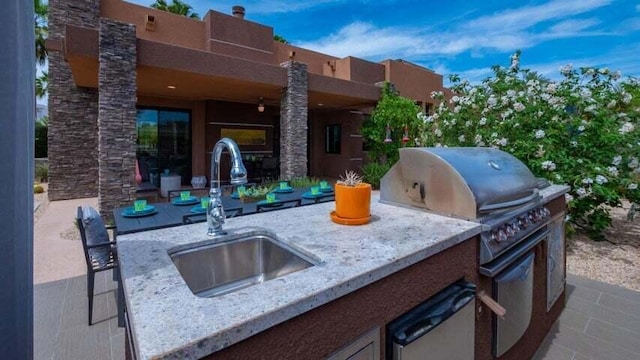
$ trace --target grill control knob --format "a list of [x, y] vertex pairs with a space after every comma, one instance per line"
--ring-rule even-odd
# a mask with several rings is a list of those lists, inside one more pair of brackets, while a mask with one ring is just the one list
[[520, 229], [525, 229], [527, 228], [529, 224], [528, 224], [526, 216], [522, 216], [518, 218], [518, 222], [517, 220]]
[[497, 232], [497, 234], [496, 241], [499, 243], [503, 242], [507, 240], [508, 236], [504, 230], [503, 229], [499, 229]]

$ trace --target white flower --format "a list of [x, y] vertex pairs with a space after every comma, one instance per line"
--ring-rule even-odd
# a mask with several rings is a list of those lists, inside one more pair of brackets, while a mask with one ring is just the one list
[[611, 74], [613, 80], [618, 80], [622, 76], [621, 72], [617, 70], [618, 71], [613, 72], [612, 75]]
[[595, 179], [595, 181], [596, 183], [601, 185], [607, 183], [608, 181], [609, 180], [605, 177], [601, 175], [597, 175]]
[[618, 103], [614, 100], [612, 100], [607, 104], [607, 108], [610, 108], [608, 109], [614, 108], [617, 104]]
[[592, 92], [588, 89], [584, 88], [580, 90], [580, 95], [584, 100], [588, 100], [591, 99], [592, 95]]
[[465, 123], [465, 127], [470, 127], [472, 124], [472, 122], [470, 121], [466, 121]]
[[476, 134], [474, 138], [474, 142], [476, 145], [480, 145], [478, 144], [482, 143], [482, 135], [478, 134], [477, 135]]
[[453, 96], [451, 99], [451, 103], [458, 103], [460, 101], [460, 97], [456, 96]]
[[488, 98], [487, 103], [487, 105], [491, 108], [497, 105], [497, 100], [495, 96], [493, 95], [492, 95]]
[[546, 88], [546, 91], [551, 94], [555, 93], [557, 88], [557, 87], [556, 83], [549, 83]]
[[434, 99], [439, 98], [443, 96], [443, 92], [439, 91], [432, 91], [431, 94], [431, 98]]
[[593, 179], [589, 178], [586, 178], [582, 180], [583, 185], [584, 184], [587, 184], [588, 185], [593, 183]]
[[612, 165], [617, 166], [621, 163], [622, 159], [622, 156], [618, 156], [620, 155], [616, 156], [615, 156], [612, 161]]
[[633, 98], [631, 94], [624, 92], [623, 95], [622, 102], [625, 104], [629, 104]]
[[606, 68], [602, 68], [597, 71], [601, 74], [607, 74], [609, 73], [609, 69], [605, 67]]
[[487, 119], [486, 117], [482, 117], [479, 121], [479, 123], [477, 124], [481, 125], [485, 125], [487, 123]]
[[581, 198], [585, 197], [588, 193], [586, 189], [581, 187], [577, 189], [576, 190], [576, 194]]
[[461, 106], [460, 105], [456, 105], [453, 110], [453, 112], [457, 114], [458, 113], [460, 112], [461, 108]]
[[498, 140], [497, 141], [496, 143], [501, 146], [503, 146], [503, 147], [507, 145], [508, 141], [506, 138], [502, 138]]
[[592, 104], [592, 105], [587, 106], [585, 109], [586, 112], [592, 112], [592, 113], [596, 111], [597, 107], [596, 106]]
[[545, 137], [545, 133], [544, 130], [539, 129], [538, 131], [537, 129], [534, 135], [536, 139], [540, 139]]
[[540, 158], [543, 157], [546, 151], [544, 150], [544, 146], [542, 145], [538, 145], [538, 149], [535, 154], [536, 156], [536, 157]]
[[442, 147], [442, 144], [441, 143], [437, 143], [436, 142], [435, 147], [439, 147], [437, 148]]
[[510, 90], [507, 91], [507, 96], [512, 98], [516, 97], [516, 93], [517, 94], [515, 90], [510, 89]]
[[556, 166], [554, 162], [550, 161], [547, 160], [547, 161], [542, 162], [541, 167], [545, 170], [554, 171], [556, 168]]
[[514, 104], [514, 109], [519, 112], [523, 111], [525, 108], [525, 107], [522, 103], [518, 102], [517, 102], [515, 103]]
[[560, 68], [560, 71], [562, 75], [566, 76], [572, 73], [573, 69], [573, 65], [571, 63]]
[[624, 134], [630, 132], [634, 130], [634, 125], [630, 122], [625, 122], [619, 130], [620, 135], [621, 134]]
[[618, 171], [617, 167], [613, 166], [611, 166], [607, 168], [608, 173], [613, 176], [617, 176], [619, 175], [619, 171]]
[[574, 199], [574, 198], [571, 194], [567, 193], [565, 195], [565, 200], [567, 203], [573, 201]]
[[583, 159], [579, 159], [576, 161], [580, 164], [584, 163], [583, 162]]
[[498, 135], [498, 133], [497, 132], [493, 132], [491, 135], [492, 138], [496, 138]]
[[579, 132], [583, 132], [585, 130], [585, 126], [581, 125], [578, 127], [578, 130]]
[[638, 158], [632, 157], [627, 165], [630, 169], [634, 169], [639, 167], [640, 163], [638, 159]]
[[573, 140], [574, 141], [570, 141], [570, 144], [572, 147], [576, 147], [577, 145], [577, 141]]
[[465, 140], [465, 135], [463, 134], [459, 136], [458, 139], [460, 142], [464, 142]]
[[436, 129], [434, 132], [437, 137], [441, 137], [442, 135], [442, 131], [440, 129]]
[[627, 189], [632, 190], [636, 190], [638, 187], [639, 186], [635, 183], [630, 183], [627, 187]]

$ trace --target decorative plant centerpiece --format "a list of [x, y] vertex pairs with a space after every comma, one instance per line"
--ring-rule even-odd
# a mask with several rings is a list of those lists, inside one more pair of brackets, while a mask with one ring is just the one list
[[[339, 181], [336, 182], [335, 189], [335, 200], [336, 204], [335, 217], [333, 213], [331, 219], [354, 220], [350, 223], [357, 224], [367, 223], [370, 217], [371, 185], [364, 182], [361, 176], [352, 171], [346, 171]], [[347, 221], [339, 223], [349, 223]]]
[[239, 198], [243, 202], [252, 202], [259, 201], [265, 199], [266, 195], [271, 192], [275, 187], [271, 185], [269, 186], [257, 186], [245, 189], [244, 191], [238, 193]]

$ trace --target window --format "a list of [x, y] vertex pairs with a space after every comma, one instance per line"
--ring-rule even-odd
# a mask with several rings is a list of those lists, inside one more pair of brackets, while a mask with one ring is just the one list
[[149, 181], [159, 186], [159, 174], [167, 169], [172, 173], [181, 175], [183, 184], [188, 184], [191, 178], [191, 115], [189, 111], [168, 109], [150, 108], [139, 108], [137, 112], [137, 157], [139, 162], [145, 162], [144, 166], [148, 171]]
[[325, 133], [325, 152], [331, 154], [340, 154], [341, 150], [341, 124], [330, 125], [326, 126]]

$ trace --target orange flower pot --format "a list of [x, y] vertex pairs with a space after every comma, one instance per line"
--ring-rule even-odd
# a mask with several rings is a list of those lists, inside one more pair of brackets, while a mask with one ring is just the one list
[[336, 215], [341, 218], [348, 219], [359, 219], [368, 218], [370, 215], [371, 185], [367, 183], [362, 183], [354, 187], [336, 184], [334, 189], [335, 193]]

